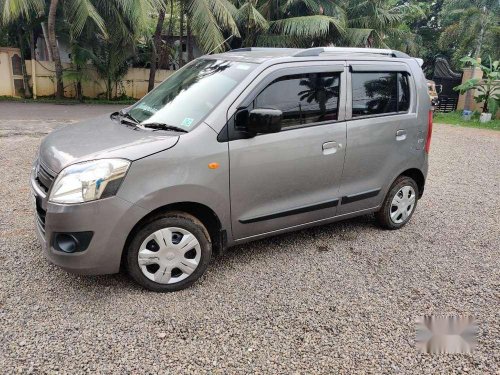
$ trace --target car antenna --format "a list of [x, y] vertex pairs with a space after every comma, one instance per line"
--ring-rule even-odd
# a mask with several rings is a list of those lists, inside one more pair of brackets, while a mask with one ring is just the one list
[[229, 40], [234, 37], [234, 34], [231, 35], [218, 45], [206, 54], [209, 55], [217, 49], [222, 45], [226, 43]]

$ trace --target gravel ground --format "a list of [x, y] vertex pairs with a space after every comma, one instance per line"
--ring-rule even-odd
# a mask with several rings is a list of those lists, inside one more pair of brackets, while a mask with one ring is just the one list
[[[203, 279], [190, 289], [172, 294], [157, 294], [143, 291], [122, 274], [97, 277], [80, 277], [66, 273], [45, 261], [35, 237], [29, 200], [28, 173], [42, 134], [54, 126], [56, 121], [73, 122], [83, 110], [76, 106], [65, 115], [56, 116], [64, 107], [47, 105], [44, 116], [23, 110], [9, 120], [10, 104], [0, 103], [0, 197], [0, 261], [3, 267], [0, 277], [0, 367], [2, 373], [157, 373], [400, 373], [500, 373], [500, 238], [499, 233], [500, 133], [496, 132], [439, 125], [435, 126], [431, 155], [431, 166], [426, 191], [409, 225], [398, 231], [384, 231], [376, 228], [372, 215], [260, 241], [233, 248], [212, 263]], [[478, 318], [480, 331], [478, 348], [472, 355], [431, 355], [418, 353], [415, 347], [415, 319], [421, 314], [471, 314]], [[38, 119], [41, 126], [30, 131], [16, 125]], [[108, 111], [109, 107], [98, 106], [96, 111]]]

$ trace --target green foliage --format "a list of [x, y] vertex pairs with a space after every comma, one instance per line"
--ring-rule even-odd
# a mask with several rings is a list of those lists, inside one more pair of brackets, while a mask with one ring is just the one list
[[471, 119], [467, 121], [462, 118], [462, 112], [456, 111], [454, 112], [442, 113], [438, 112], [434, 113], [434, 124], [445, 124], [461, 126], [467, 127], [482, 128], [490, 129], [495, 130], [500, 130], [500, 119], [493, 119], [486, 123], [480, 123], [478, 114]]
[[440, 13], [443, 29], [439, 39], [439, 47], [443, 50], [448, 51], [456, 67], [460, 66], [460, 60], [463, 56], [480, 57], [484, 60], [490, 55], [497, 61], [500, 57], [499, 41], [500, 37], [499, 27], [500, 17], [500, 3], [496, 0], [444, 0], [442, 12]]
[[[163, 34], [179, 35], [181, 20], [185, 26], [188, 20], [199, 47], [204, 52], [221, 52], [230, 48], [257, 46], [284, 47], [311, 47], [325, 45], [365, 47], [394, 48], [425, 59], [425, 72], [432, 76], [432, 65], [436, 56], [444, 56], [452, 59], [457, 69], [461, 56], [482, 57], [486, 63], [490, 54], [495, 61], [500, 58], [500, 6], [497, 0], [363, 0], [129, 0], [61, 0], [57, 11], [56, 30], [58, 39], [69, 41], [72, 50], [73, 68], [64, 74], [65, 80], [79, 84], [89, 78], [86, 65], [91, 62], [107, 83], [106, 94], [108, 98], [131, 64], [150, 66], [152, 39], [160, 9], [166, 12]], [[46, 22], [49, 0], [0, 0], [0, 45], [20, 45], [27, 56], [30, 51], [30, 35], [33, 30], [39, 30], [41, 22]], [[490, 110], [498, 104], [494, 95], [483, 93], [479, 82], [470, 82], [480, 91], [477, 99], [486, 97]], [[174, 45], [162, 45], [162, 51], [175, 50]]]
[[329, 44], [336, 40], [338, 41], [341, 35], [345, 33], [345, 11], [334, 2], [329, 0], [238, 0], [234, 2], [237, 11], [235, 17], [241, 36], [241, 46], [247, 47], [252, 46], [295, 47], [308, 47], [316, 45]]
[[15, 22], [21, 18], [28, 20], [33, 17], [35, 17], [39, 14], [44, 12], [45, 4], [45, 0], [2, 0], [0, 3], [0, 24], [7, 24]]
[[483, 73], [483, 79], [473, 78], [468, 80], [460, 85], [455, 87], [454, 90], [458, 91], [462, 94], [470, 90], [475, 90], [476, 93], [474, 99], [478, 103], [484, 103], [483, 108], [483, 113], [492, 113], [494, 116], [500, 104], [500, 62], [497, 60], [493, 62], [490, 60], [489, 66], [483, 65], [476, 59], [465, 57], [460, 60], [464, 65], [470, 64], [475, 68], [479, 68]]
[[187, 10], [192, 22], [193, 31], [197, 36], [197, 40], [202, 49], [207, 52], [211, 51], [220, 52], [226, 49], [224, 43], [225, 37], [223, 31], [224, 29], [231, 35], [239, 37], [240, 35], [235, 19], [236, 10], [233, 5], [227, 0], [187, 0]]

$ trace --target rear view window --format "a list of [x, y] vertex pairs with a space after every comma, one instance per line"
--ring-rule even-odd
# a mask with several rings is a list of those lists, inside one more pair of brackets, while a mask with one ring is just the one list
[[403, 112], [407, 112], [409, 108], [410, 98], [410, 93], [408, 76], [406, 73], [390, 72], [356, 72], [352, 74], [352, 116], [357, 117], [361, 116], [382, 114]]
[[340, 73], [309, 73], [311, 74], [290, 75], [281, 77], [275, 80], [260, 93], [254, 100], [254, 108], [269, 108], [278, 109], [283, 112], [283, 119], [282, 126], [287, 127], [325, 121], [334, 121], [338, 119], [338, 110], [340, 79]]

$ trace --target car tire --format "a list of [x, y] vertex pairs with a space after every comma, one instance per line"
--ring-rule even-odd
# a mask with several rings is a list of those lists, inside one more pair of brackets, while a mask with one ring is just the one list
[[390, 188], [379, 211], [375, 213], [375, 215], [378, 225], [386, 229], [393, 230], [401, 228], [408, 223], [415, 211], [418, 200], [419, 194], [418, 186], [414, 180], [407, 176], [399, 176], [394, 182]]
[[212, 246], [208, 232], [202, 223], [194, 216], [181, 212], [169, 212], [156, 217], [149, 221], [138, 230], [128, 245], [126, 257], [126, 269], [131, 278], [146, 289], [157, 292], [172, 292], [187, 288], [197, 281], [206, 271], [212, 255]]

